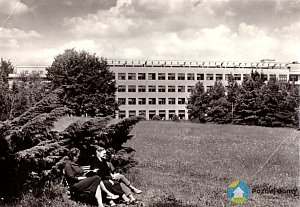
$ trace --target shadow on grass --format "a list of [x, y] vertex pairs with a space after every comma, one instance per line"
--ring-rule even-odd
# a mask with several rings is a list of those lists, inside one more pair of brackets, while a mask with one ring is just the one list
[[173, 196], [165, 196], [161, 198], [159, 199], [161, 200], [155, 201], [156, 202], [150, 204], [149, 207], [197, 207], [197, 205], [187, 204], [183, 203], [183, 201], [179, 200], [178, 200]]

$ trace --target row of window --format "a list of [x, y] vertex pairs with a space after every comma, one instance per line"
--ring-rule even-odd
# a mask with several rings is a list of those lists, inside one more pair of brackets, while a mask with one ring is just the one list
[[[218, 80], [223, 80], [224, 76], [225, 75], [225, 80], [228, 80], [231, 74], [211, 74], [197, 73], [198, 74], [192, 73], [166, 73], [136, 73], [127, 73], [127, 79], [126, 78], [126, 73], [118, 73], [118, 80], [142, 80], [146, 80], [146, 74], [147, 76], [147, 80]], [[242, 80], [242, 75], [244, 79], [250, 76], [250, 74], [233, 74], [234, 79], [237, 80]], [[269, 79], [276, 78], [276, 74], [264, 74], [264, 79], [267, 80], [269, 75]], [[287, 80], [287, 75], [279, 75], [279, 80]], [[176, 75], [177, 75], [177, 79], [176, 79]]]
[[[127, 88], [128, 88], [127, 92], [147, 92], [145, 91], [152, 92], [186, 92], [186, 88], [187, 88], [187, 92], [191, 92], [194, 87], [195, 86], [186, 86], [188, 87], [181, 85], [182, 86], [177, 86], [177, 90], [176, 91], [176, 86], [172, 85], [171, 86], [159, 85], [158, 86], [154, 85], [148, 85], [146, 88], [146, 85], [137, 85], [139, 86], [133, 85], [128, 85]], [[118, 85], [117, 88], [118, 92], [126, 92], [126, 85]], [[148, 87], [148, 90], [145, 89]]]
[[[44, 72], [45, 71], [39, 70], [40, 71], [36, 70], [32, 70], [30, 73], [39, 74], [43, 74]], [[29, 74], [29, 72], [28, 70], [24, 70], [24, 72], [23, 70], [24, 74]]]
[[[147, 105], [145, 104], [153, 105], [157, 105], [155, 104], [162, 105], [166, 105], [167, 103], [170, 105], [175, 105], [176, 103], [176, 98], [148, 98], [148, 102], [147, 103], [147, 98], [127, 98], [128, 99], [126, 103], [126, 98], [122, 98], [118, 98], [118, 103], [121, 105], [141, 105]], [[177, 98], [177, 104], [181, 105], [186, 104], [186, 98]]]
[[[167, 119], [165, 118], [171, 119], [175, 114], [179, 116], [180, 119], [184, 119], [186, 114], [185, 110], [178, 110], [177, 114], [176, 111], [177, 110], [168, 110], [168, 117], [166, 117], [166, 110], [149, 110], [148, 113], [148, 119], [152, 119], [154, 117], [152, 116], [158, 115], [163, 119]], [[146, 116], [146, 110], [137, 110], [139, 111], [133, 110], [129, 110], [128, 113], [128, 117], [137, 116]], [[126, 116], [126, 111], [124, 110], [120, 110], [118, 114], [119, 114], [119, 118], [125, 118]]]

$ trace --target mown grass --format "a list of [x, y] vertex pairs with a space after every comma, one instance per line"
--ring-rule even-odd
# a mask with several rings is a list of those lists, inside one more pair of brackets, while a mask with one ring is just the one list
[[[226, 194], [226, 188], [233, 180], [242, 180], [248, 182], [250, 188], [262, 185], [288, 189], [299, 188], [299, 131], [283, 128], [269, 128], [249, 126], [220, 125], [210, 124], [196, 124], [179, 122], [157, 121], [144, 121], [139, 123], [134, 127], [132, 132], [135, 136], [125, 145], [133, 147], [136, 151], [136, 157], [139, 163], [128, 175], [132, 183], [143, 190], [143, 194], [136, 196], [148, 207], [185, 207], [208, 206], [236, 206], [228, 201]], [[247, 202], [241, 206], [299, 206], [299, 190], [298, 196], [284, 194], [280, 195], [264, 194], [252, 194]], [[56, 206], [77, 207], [84, 205], [70, 200], [67, 196], [63, 195], [50, 199], [46, 197], [41, 202], [48, 206]], [[293, 137], [283, 144], [270, 160], [252, 180], [251, 178], [285, 138], [294, 133]], [[31, 195], [26, 195], [20, 204], [24, 206], [31, 206], [35, 202]]]

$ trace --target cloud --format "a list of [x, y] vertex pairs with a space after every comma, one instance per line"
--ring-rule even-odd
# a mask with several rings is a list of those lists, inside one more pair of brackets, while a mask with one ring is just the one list
[[214, 14], [211, 8], [211, 4], [208, 2], [204, 3], [199, 1], [193, 0], [156, 1], [152, 0], [118, 0], [116, 6], [113, 7], [106, 11], [99, 10], [97, 14], [91, 14], [81, 17], [64, 18], [64, 26], [75, 36], [80, 38], [85, 37], [101, 38], [106, 37], [135, 37], [142, 34], [160, 31], [181, 31], [190, 28], [199, 28], [205, 26], [216, 26], [215, 20], [209, 20]]
[[[296, 12], [299, 5], [294, 1], [259, 1], [246, 1], [222, 0], [218, 1], [204, 0], [178, 0], [166, 1], [144, 0], [118, 0], [114, 5], [110, 4], [107, 9], [103, 9], [83, 15], [79, 14], [74, 17], [64, 17], [63, 26], [64, 39], [58, 35], [49, 37], [43, 44], [41, 40], [38, 44], [33, 41], [40, 36], [34, 32], [25, 32], [8, 30], [5, 38], [10, 41], [3, 42], [6, 48], [19, 48], [20, 54], [14, 54], [16, 61], [29, 63], [40, 60], [40, 64], [51, 64], [54, 57], [68, 48], [84, 49], [91, 53], [95, 53], [99, 56], [109, 58], [146, 59], [200, 60], [257, 61], [264, 58], [273, 58], [279, 61], [289, 61], [300, 60], [300, 20], [294, 17], [299, 16]], [[33, 45], [27, 45], [26, 52], [22, 47], [21, 36], [29, 36], [28, 40]], [[78, 5], [79, 1], [72, 1], [73, 6]], [[13, 33], [19, 33], [19, 38], [16, 34], [10, 38]], [[92, 6], [96, 1], [90, 0]], [[53, 44], [56, 40], [60, 43]]]
[[30, 31], [26, 32], [15, 28], [9, 29], [2, 28], [4, 29], [0, 30], [0, 48], [12, 49], [16, 49], [19, 48], [23, 41], [27, 40], [31, 40], [42, 37], [35, 31]]
[[14, 13], [15, 14], [21, 14], [26, 12], [30, 10], [29, 9], [25, 4], [21, 2], [19, 4], [19, 0], [0, 0], [0, 9], [1, 7], [0, 14], [11, 14], [12, 11], [15, 10]]

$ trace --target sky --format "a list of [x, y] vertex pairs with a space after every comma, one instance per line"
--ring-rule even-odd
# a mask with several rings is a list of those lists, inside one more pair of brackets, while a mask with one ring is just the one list
[[0, 57], [11, 61], [13, 65], [50, 65], [56, 56], [63, 53], [65, 49], [85, 50], [100, 57], [111, 59], [149, 60], [231, 61], [259, 61], [266, 58], [285, 62], [300, 61], [300, 0], [20, 0], [0, 0]]

